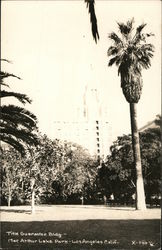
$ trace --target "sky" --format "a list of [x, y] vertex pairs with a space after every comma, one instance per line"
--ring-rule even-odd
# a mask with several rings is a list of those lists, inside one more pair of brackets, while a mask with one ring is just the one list
[[[155, 50], [151, 68], [147, 70], [143, 70], [143, 92], [140, 100], [138, 104], [138, 125], [141, 127], [154, 119], [157, 114], [160, 114], [161, 92], [161, 2], [157, 0], [152, 1], [148, 0], [142, 1], [114, 1], [96, 0], [95, 7], [100, 38], [97, 45], [92, 37], [90, 19], [86, 5], [83, 0], [75, 0], [71, 1], [67, 0], [57, 1], [2, 1], [1, 34], [1, 48], [2, 58], [12, 61], [11, 65], [5, 62], [2, 63], [2, 69], [20, 76], [23, 80], [9, 79], [10, 88], [16, 92], [25, 93], [33, 100], [32, 104], [24, 106], [31, 111], [37, 116], [39, 128], [42, 133], [46, 133], [50, 137], [54, 139], [53, 122], [60, 120], [73, 120], [76, 108], [82, 101], [84, 90], [87, 84], [93, 86], [99, 90], [100, 96], [100, 100], [107, 111], [110, 125], [112, 129], [112, 141], [119, 135], [130, 133], [130, 120], [129, 105], [124, 98], [120, 84], [120, 78], [117, 74], [116, 66], [108, 67], [107, 49], [112, 44], [107, 35], [113, 31], [118, 32], [117, 22], [125, 22], [134, 17], [136, 27], [142, 23], [148, 23], [144, 30], [149, 33], [151, 32], [156, 35], [148, 41], [154, 44]], [[8, 98], [5, 102], [19, 104], [13, 100]]]

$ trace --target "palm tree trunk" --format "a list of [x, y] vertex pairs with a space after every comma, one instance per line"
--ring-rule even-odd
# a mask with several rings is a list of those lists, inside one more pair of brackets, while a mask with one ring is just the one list
[[139, 134], [137, 124], [137, 108], [135, 103], [130, 103], [130, 113], [131, 121], [132, 139], [132, 143], [134, 159], [134, 163], [136, 171], [136, 209], [139, 210], [145, 210], [146, 208], [145, 198], [144, 185], [142, 173], [141, 158], [140, 151]]

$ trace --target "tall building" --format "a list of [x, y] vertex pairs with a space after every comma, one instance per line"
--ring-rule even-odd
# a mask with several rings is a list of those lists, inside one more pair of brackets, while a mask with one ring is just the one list
[[111, 129], [110, 125], [108, 121], [107, 111], [102, 105], [100, 101], [100, 97], [97, 88], [86, 85], [82, 100], [82, 102], [76, 108], [76, 113], [77, 113], [75, 121], [54, 121], [54, 134], [56, 138], [73, 142], [77, 143], [81, 145], [85, 148], [87, 148], [90, 153], [98, 158], [104, 158], [108, 155], [109, 151], [110, 142], [111, 134]]

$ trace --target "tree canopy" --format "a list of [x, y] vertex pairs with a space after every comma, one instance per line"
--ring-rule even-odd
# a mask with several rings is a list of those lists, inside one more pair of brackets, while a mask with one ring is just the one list
[[126, 99], [129, 103], [137, 103], [140, 99], [142, 88], [142, 80], [141, 73], [142, 69], [148, 69], [151, 65], [151, 58], [153, 57], [154, 47], [151, 43], [147, 43], [147, 39], [154, 35], [151, 33], [143, 33], [143, 30], [146, 25], [146, 23], [139, 25], [134, 32], [134, 19], [130, 19], [132, 20], [128, 20], [126, 24], [122, 23], [117, 23], [119, 30], [121, 36], [118, 36], [115, 32], [109, 33], [109, 38], [112, 42], [112, 44], [109, 48], [107, 54], [111, 58], [109, 61], [108, 66], [112, 66], [114, 63], [118, 68], [118, 73], [121, 77], [121, 86], [124, 95]]
[[34, 184], [35, 198], [37, 203], [53, 203], [76, 202], [81, 203], [80, 199], [83, 195], [85, 199], [87, 199], [89, 190], [91, 190], [97, 173], [97, 163], [81, 146], [68, 142], [64, 142], [56, 139], [51, 141], [46, 135], [39, 135], [39, 144], [35, 147], [27, 148], [25, 156], [22, 156], [12, 148], [4, 151], [2, 161], [3, 168], [2, 191], [3, 198], [7, 200], [10, 191], [10, 201], [17, 197], [20, 203], [22, 202], [28, 203], [31, 197], [31, 180], [34, 180]]
[[[106, 161], [105, 164], [100, 171], [101, 179], [104, 178], [105, 182], [103, 182], [103, 188], [109, 187], [110, 192], [112, 192], [117, 199], [131, 200], [132, 196], [135, 192], [135, 185], [136, 177], [135, 170], [133, 164], [133, 154], [131, 142], [131, 135], [125, 135], [118, 137], [111, 147], [111, 152]], [[146, 201], [148, 202], [152, 196], [160, 196], [160, 156], [161, 140], [161, 136], [159, 124], [161, 119], [160, 115], [156, 121], [156, 126], [152, 128], [149, 128], [144, 131], [140, 133], [141, 157], [142, 161], [144, 182], [146, 195]]]

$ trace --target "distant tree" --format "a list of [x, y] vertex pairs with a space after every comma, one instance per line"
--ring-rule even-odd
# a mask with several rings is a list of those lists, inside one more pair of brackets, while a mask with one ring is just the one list
[[117, 34], [113, 32], [108, 36], [114, 44], [108, 48], [108, 56], [112, 57], [109, 61], [109, 66], [111, 66], [115, 63], [118, 68], [118, 73], [121, 78], [121, 86], [124, 95], [126, 99], [130, 105], [131, 127], [132, 133], [132, 141], [133, 149], [134, 161], [136, 172], [136, 209], [142, 210], [146, 209], [145, 197], [143, 181], [140, 151], [139, 137], [137, 123], [137, 113], [136, 106], [140, 98], [142, 90], [142, 69], [148, 69], [151, 65], [151, 59], [153, 56], [154, 48], [152, 44], [146, 42], [147, 38], [153, 35], [152, 33], [147, 34], [141, 33], [146, 25], [147, 24], [142, 24], [136, 28], [136, 30], [133, 34], [133, 30], [134, 18], [125, 24], [123, 23], [118, 23], [118, 27], [121, 34], [121, 39]]
[[135, 171], [133, 165], [133, 154], [131, 142], [131, 136], [129, 135], [124, 135], [120, 137], [118, 137], [118, 138], [113, 144], [110, 149], [110, 154], [107, 158], [107, 162], [105, 162], [105, 170], [107, 174], [104, 175], [105, 180], [108, 179], [108, 183], [111, 188], [110, 189], [111, 193], [113, 193], [115, 200], [120, 202], [124, 202], [124, 201], [128, 202], [130, 201], [132, 196], [135, 192], [135, 178], [136, 180]]
[[51, 193], [51, 199], [55, 202], [81, 202], [81, 196], [84, 200], [88, 198], [87, 197], [88, 188], [87, 187], [91, 188], [94, 181], [95, 181], [96, 171], [96, 162], [81, 146], [74, 143], [68, 142], [58, 142], [59, 147], [57, 151], [58, 153], [58, 158], [56, 157], [53, 159], [58, 159], [53, 170], [53, 174], [52, 178], [54, 178], [49, 182], [53, 184], [48, 189]]
[[[116, 140], [111, 147], [111, 152], [106, 161], [104, 167], [104, 173], [101, 168], [101, 178], [100, 176], [101, 185], [107, 188], [109, 185], [109, 189], [114, 195], [115, 199], [120, 200], [125, 199], [126, 202], [130, 201], [132, 196], [135, 192], [135, 185], [136, 175], [133, 163], [133, 152], [131, 144], [131, 135], [123, 135]], [[145, 188], [146, 198], [147, 202], [150, 202], [152, 196], [159, 197], [160, 193], [160, 160], [161, 138], [160, 129], [159, 125], [161, 118], [157, 118], [157, 124], [154, 128], [150, 128], [140, 133], [141, 157], [143, 169], [143, 173]], [[102, 181], [104, 177], [105, 182]]]
[[155, 121], [156, 126], [153, 128], [149, 128], [142, 132], [140, 134], [141, 151], [142, 165], [144, 168], [143, 172], [145, 185], [146, 199], [147, 201], [151, 201], [151, 200], [153, 196], [158, 197], [162, 194], [160, 189], [161, 185], [161, 175], [160, 171], [161, 159], [161, 133], [160, 129], [161, 121], [161, 116], [157, 116], [156, 120]]
[[40, 202], [42, 197], [45, 193], [52, 194], [53, 190], [52, 187], [52, 183], [55, 179], [55, 177], [59, 168], [58, 164], [62, 159], [63, 148], [58, 140], [53, 141], [44, 136], [39, 135], [39, 145], [26, 149], [25, 155], [21, 157], [21, 154], [15, 150], [11, 148], [7, 150], [2, 150], [2, 156], [3, 154], [2, 163], [2, 191], [3, 197], [7, 198], [10, 201], [17, 195], [22, 202], [28, 203], [32, 200], [32, 204]]
[[[82, 147], [76, 144], [68, 142], [63, 142], [56, 139], [55, 140], [51, 140], [46, 136], [39, 135], [39, 144], [35, 147], [27, 148], [24, 156], [21, 155], [13, 149], [5, 151], [3, 158], [3, 177], [2, 181], [3, 191], [3, 197], [12, 197], [17, 195], [22, 202], [27, 203], [31, 203], [34, 212], [34, 203], [44, 203], [81, 202], [82, 197], [84, 201], [91, 198], [90, 192], [92, 193], [93, 185], [95, 181], [97, 170], [97, 163]], [[12, 195], [9, 196], [9, 190]]]
[[104, 203], [106, 205], [107, 202], [114, 190], [112, 186], [111, 177], [111, 176], [107, 167], [103, 162], [101, 166], [99, 169], [98, 169], [96, 181], [96, 195], [99, 202]]
[[63, 184], [62, 182], [64, 196], [65, 195], [67, 197], [72, 196], [70, 197], [77, 196], [81, 200], [82, 198], [82, 205], [84, 202], [84, 200], [88, 200], [89, 192], [93, 185], [94, 184], [97, 172], [97, 163], [89, 154], [85, 149], [78, 145], [70, 143], [66, 145], [66, 153], [65, 157], [69, 156], [68, 157], [68, 161], [66, 163], [63, 174]]
[[96, 163], [86, 151], [80, 146], [76, 144], [69, 142], [65, 142], [57, 140], [51, 140], [45, 136], [40, 137], [39, 146], [36, 147], [35, 150], [31, 150], [30, 154], [27, 157], [27, 161], [30, 166], [30, 176], [35, 179], [35, 186], [34, 186], [36, 197], [35, 197], [38, 202], [50, 202], [54, 203], [73, 202], [80, 201], [81, 197], [87, 200], [88, 192], [87, 186], [90, 188], [95, 180], [96, 172]]
[[[21, 107], [14, 105], [3, 105], [1, 100], [1, 110], [0, 125], [1, 141], [7, 143], [23, 154], [25, 153], [25, 146], [36, 145], [37, 143], [37, 119], [35, 115], [29, 111]], [[7, 97], [13, 97], [15, 98], [23, 104], [30, 103], [32, 103], [30, 99], [27, 95], [5, 90], [10, 87], [3, 81], [9, 77], [13, 77], [19, 79], [21, 78], [13, 74], [8, 73], [3, 71], [0, 71], [0, 97], [1, 99]]]
[[10, 206], [12, 201], [14, 202], [14, 200], [20, 202], [21, 198], [22, 188], [22, 180], [25, 176], [24, 166], [22, 163], [22, 159], [20, 153], [18, 153], [15, 149], [11, 148], [10, 150], [6, 150], [2, 152], [1, 159], [2, 159], [1, 163], [2, 165], [1, 172], [2, 176], [1, 181], [2, 185], [1, 186], [2, 190], [1, 195], [2, 193], [2, 200], [6, 200], [8, 205], [9, 206]]

